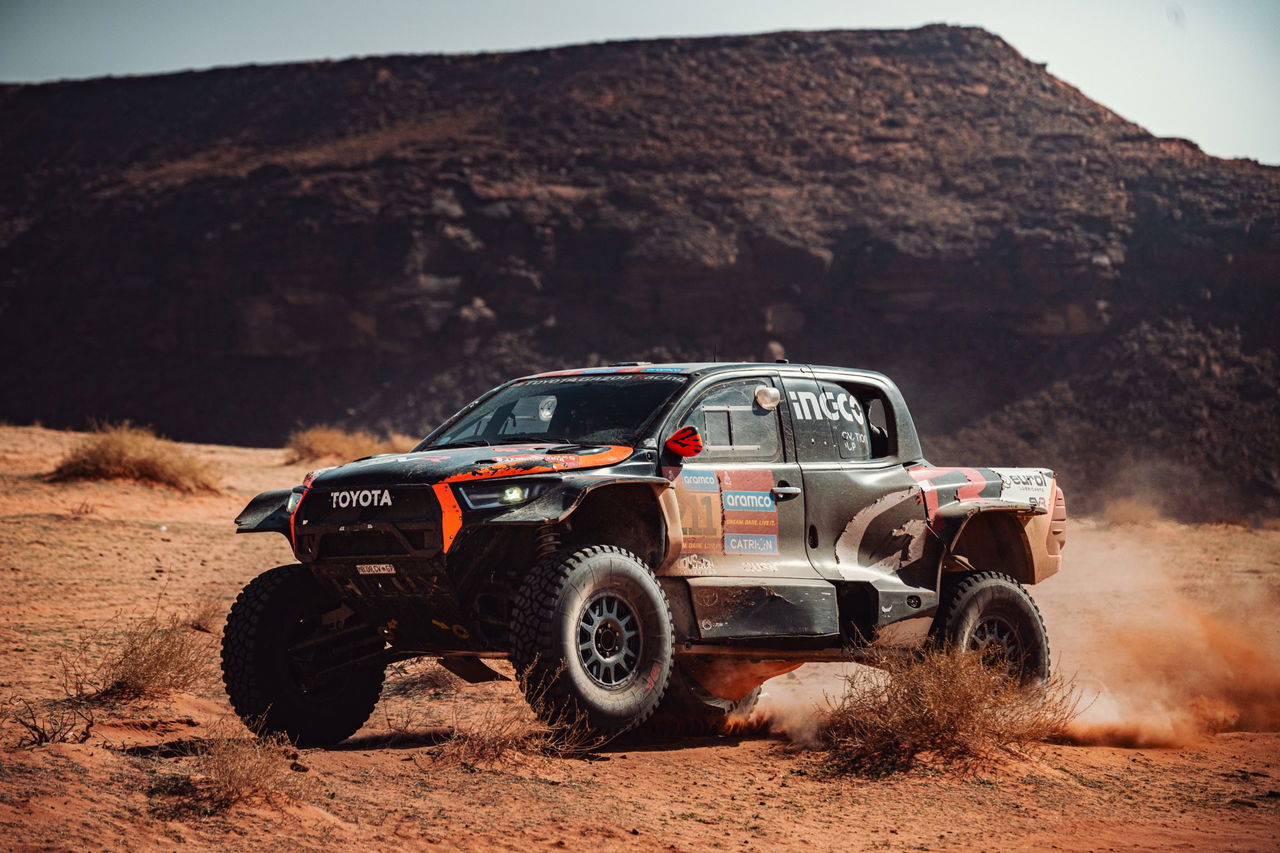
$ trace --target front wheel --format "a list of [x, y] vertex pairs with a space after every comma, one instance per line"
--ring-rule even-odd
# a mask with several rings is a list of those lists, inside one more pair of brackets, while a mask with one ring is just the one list
[[384, 640], [372, 626], [359, 622], [326, 593], [303, 565], [286, 565], [265, 572], [246, 586], [230, 611], [224, 633], [222, 656], [223, 680], [234, 710], [255, 733], [281, 732], [300, 746], [335, 744], [355, 733], [367, 720], [380, 696], [386, 664], [380, 658]]
[[512, 629], [512, 657], [527, 699], [541, 718], [554, 724], [584, 725], [597, 735], [612, 736], [637, 726], [654, 713], [666, 690], [671, 674], [673, 654], [672, 620], [665, 595], [650, 569], [636, 556], [615, 546], [594, 546], [554, 554], [538, 563], [526, 578], [515, 600]]
[[1013, 678], [1026, 685], [1047, 679], [1050, 669], [1049, 645], [1043, 620], [1031, 596], [1014, 578], [995, 572], [979, 571], [944, 577], [944, 604], [935, 621], [932, 633], [934, 641], [948, 648], [978, 652], [986, 655], [993, 665], [1005, 668]]

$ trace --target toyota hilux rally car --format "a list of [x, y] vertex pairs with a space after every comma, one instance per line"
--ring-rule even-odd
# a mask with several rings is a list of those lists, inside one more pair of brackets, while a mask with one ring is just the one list
[[471, 683], [502, 678], [485, 660], [509, 658], [538, 711], [552, 721], [570, 714], [604, 737], [658, 720], [715, 721], [750, 708], [765, 680], [811, 661], [873, 660], [936, 643], [985, 652], [1026, 683], [1048, 674], [1049, 650], [1043, 621], [1025, 588], [1057, 572], [1065, 539], [1065, 502], [1050, 469], [934, 467], [925, 461], [910, 414], [895, 384], [878, 372], [789, 364], [714, 363], [659, 365], [630, 363], [517, 378], [479, 397], [404, 454], [380, 455], [309, 473], [301, 485], [258, 495], [235, 520], [241, 533], [272, 531], [288, 537], [298, 563], [271, 569], [248, 584], [230, 611], [221, 652], [225, 685], [236, 712], [255, 730], [281, 732], [300, 744], [331, 744], [352, 735], [373, 712], [389, 662], [428, 655]]

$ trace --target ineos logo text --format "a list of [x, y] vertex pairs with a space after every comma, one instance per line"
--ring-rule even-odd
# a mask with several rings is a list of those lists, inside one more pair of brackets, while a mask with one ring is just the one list
[[375, 506], [392, 506], [392, 499], [388, 490], [384, 489], [376, 490], [353, 490], [337, 491], [330, 494], [332, 508], [348, 508], [354, 506], [364, 507]]

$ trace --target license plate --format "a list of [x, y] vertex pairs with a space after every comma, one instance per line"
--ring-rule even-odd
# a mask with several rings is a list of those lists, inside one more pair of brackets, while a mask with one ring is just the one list
[[379, 563], [377, 564], [356, 564], [357, 573], [363, 575], [377, 575], [396, 574], [396, 569], [392, 564]]

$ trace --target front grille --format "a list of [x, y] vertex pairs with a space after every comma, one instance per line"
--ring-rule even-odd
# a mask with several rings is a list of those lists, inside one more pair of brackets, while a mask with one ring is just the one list
[[377, 532], [359, 532], [357, 533], [331, 533], [320, 536], [320, 546], [318, 552], [318, 559], [329, 559], [350, 557], [401, 556], [409, 554], [403, 545], [393, 534]]

